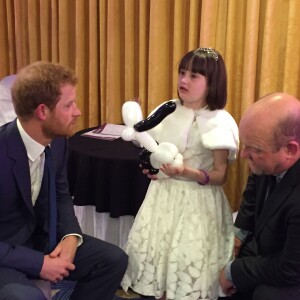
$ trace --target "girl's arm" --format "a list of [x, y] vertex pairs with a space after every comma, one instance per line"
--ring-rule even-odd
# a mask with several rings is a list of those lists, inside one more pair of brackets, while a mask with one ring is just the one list
[[226, 181], [227, 177], [228, 161], [228, 157], [229, 151], [226, 149], [220, 149], [218, 150], [213, 150], [214, 163], [213, 168], [211, 171], [205, 170], [203, 171], [185, 166], [177, 167], [173, 167], [169, 164], [163, 164], [161, 168], [162, 172], [169, 176], [180, 176], [188, 178], [198, 182], [207, 184], [212, 185], [223, 185]]

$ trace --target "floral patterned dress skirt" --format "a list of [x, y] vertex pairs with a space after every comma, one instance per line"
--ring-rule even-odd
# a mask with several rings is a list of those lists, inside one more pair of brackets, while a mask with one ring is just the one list
[[209, 185], [201, 186], [195, 182], [166, 178], [151, 182], [145, 199], [137, 215], [128, 239], [125, 250], [129, 257], [129, 262], [127, 270], [121, 284], [125, 292], [129, 287], [139, 294], [161, 298], [166, 292], [166, 298], [180, 300], [191, 299], [217, 299], [219, 290], [219, 270], [232, 258], [233, 246], [233, 233], [232, 212], [222, 187]]

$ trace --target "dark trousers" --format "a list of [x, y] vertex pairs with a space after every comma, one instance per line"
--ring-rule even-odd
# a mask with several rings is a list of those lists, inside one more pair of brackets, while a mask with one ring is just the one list
[[[261, 285], [257, 286], [254, 290], [243, 292], [238, 292], [233, 296], [227, 299], [234, 300], [300, 300], [300, 286], [280, 287], [266, 285]], [[239, 257], [243, 257], [252, 256], [258, 255], [257, 245], [253, 236], [249, 236], [246, 242], [240, 250]]]
[[[77, 281], [74, 291], [69, 299], [74, 300], [100, 300], [112, 300], [115, 293], [125, 272], [127, 265], [127, 255], [119, 247], [89, 236], [83, 235], [84, 241], [82, 245], [78, 247], [74, 262], [76, 269], [70, 273], [70, 276], [65, 280]], [[0, 268], [0, 300], [8, 299], [19, 300], [44, 300], [45, 298], [43, 294], [26, 275], [16, 270], [5, 268]]]
[[235, 295], [227, 299], [234, 300], [299, 300], [300, 298], [300, 288], [299, 286], [287, 287], [279, 287], [264, 285], [259, 285], [253, 291], [241, 293], [241, 292], [236, 293]]
[[24, 300], [28, 299], [39, 300], [45, 300], [45, 297], [41, 290], [24, 274], [14, 269], [0, 267], [0, 300]]

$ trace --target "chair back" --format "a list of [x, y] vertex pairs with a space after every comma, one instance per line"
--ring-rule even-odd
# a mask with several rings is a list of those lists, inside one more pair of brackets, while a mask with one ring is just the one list
[[11, 95], [11, 88], [15, 80], [16, 76], [17, 75], [11, 75], [4, 77], [0, 82], [0, 126], [8, 122], [10, 122], [16, 118], [16, 114], [14, 108]]

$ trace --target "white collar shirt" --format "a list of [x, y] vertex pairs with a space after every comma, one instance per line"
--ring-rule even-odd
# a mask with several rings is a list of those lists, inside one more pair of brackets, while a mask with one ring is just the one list
[[39, 194], [43, 177], [44, 167], [45, 156], [44, 151], [45, 147], [37, 142], [33, 139], [26, 133], [18, 119], [17, 120], [17, 126], [24, 144], [26, 149], [28, 158], [29, 164], [31, 183], [31, 189], [32, 203], [34, 206]]

